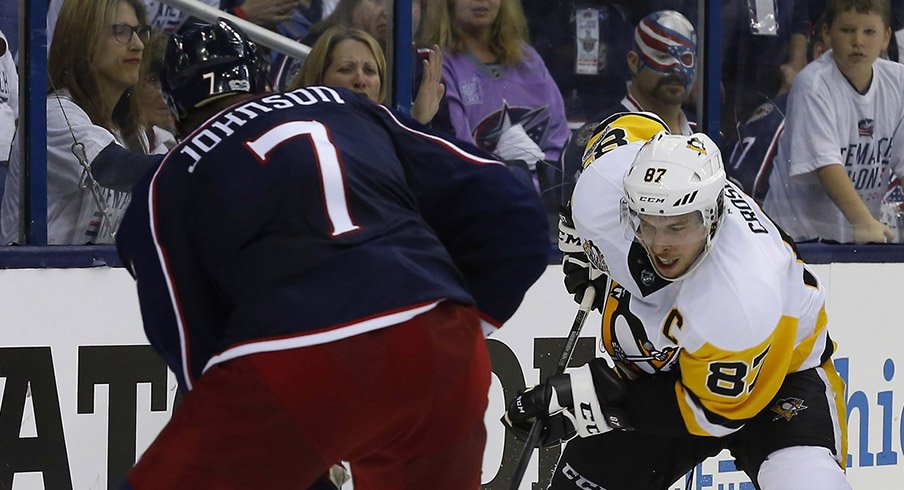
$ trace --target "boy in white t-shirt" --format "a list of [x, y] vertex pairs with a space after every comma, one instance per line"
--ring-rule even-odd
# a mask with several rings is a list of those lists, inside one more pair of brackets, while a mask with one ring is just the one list
[[797, 242], [816, 239], [846, 243], [887, 242], [894, 238], [892, 231], [878, 219], [881, 201], [889, 182], [890, 173], [904, 176], [904, 66], [879, 58], [891, 38], [889, 0], [829, 0], [823, 34], [829, 37], [831, 50], [807, 66], [796, 78], [789, 97], [785, 134], [780, 145], [764, 208]]

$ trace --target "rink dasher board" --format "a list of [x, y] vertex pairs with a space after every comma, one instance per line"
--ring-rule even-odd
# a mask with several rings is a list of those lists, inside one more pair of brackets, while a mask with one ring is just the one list
[[[0, 433], [0, 461], [0, 488], [12, 481], [12, 490], [114, 489], [132, 461], [143, 452], [169, 418], [176, 395], [176, 382], [147, 344], [141, 325], [133, 281], [124, 269], [103, 267], [91, 269], [25, 269], [0, 271], [0, 309], [4, 317], [0, 329], [0, 420], [0, 427], [19, 426], [18, 433]], [[895, 371], [904, 361], [904, 321], [901, 310], [901, 279], [904, 275], [904, 263], [887, 264], [829, 264], [813, 266], [820, 279], [828, 285], [827, 307], [831, 336], [839, 343], [836, 365], [848, 382], [849, 418], [849, 479], [855, 489], [898, 489], [904, 474], [902, 443], [904, 439], [904, 376]], [[495, 365], [486, 418], [488, 441], [483, 464], [483, 479], [485, 489], [505, 489], [521, 444], [507, 437], [499, 421], [506, 393], [537, 382], [541, 368], [554, 363], [577, 308], [562, 286], [560, 266], [549, 266], [509, 323], [487, 341]], [[697, 467], [694, 489], [753, 489], [746, 476], [735, 470], [730, 455], [725, 452]], [[534, 453], [521, 488], [528, 489], [539, 479], [547, 482], [559, 450], [546, 449]], [[599, 315], [594, 313], [586, 323], [573, 360], [577, 365], [598, 354]], [[673, 488], [684, 489], [683, 479]]]

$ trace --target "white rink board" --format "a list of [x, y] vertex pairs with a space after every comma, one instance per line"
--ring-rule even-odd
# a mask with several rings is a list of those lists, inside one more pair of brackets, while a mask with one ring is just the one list
[[[0, 432], [0, 458], [4, 443], [38, 444], [49, 456], [34, 452], [35, 461], [18, 464], [57, 472], [53, 482], [68, 481], [69, 485], [45, 484], [41, 471], [22, 471], [12, 474], [12, 490], [65, 490], [66, 486], [79, 490], [116, 488], [117, 481], [108, 487], [108, 430], [113, 412], [122, 432], [123, 407], [132, 411], [135, 428], [131, 439], [140, 455], [167, 420], [175, 397], [175, 381], [171, 373], [156, 377], [158, 383], [137, 381], [137, 392], [113, 390], [102, 379], [104, 373], [90, 371], [94, 359], [127, 363], [132, 352], [147, 343], [142, 331], [133, 283], [125, 269], [0, 270], [0, 312], [0, 429], [12, 416], [20, 431], [12, 436]], [[821, 280], [829, 285], [828, 310], [831, 334], [840, 346], [836, 357], [849, 371], [848, 397], [854, 407], [849, 420], [850, 481], [855, 489], [884, 490], [901, 489], [904, 476], [904, 419], [904, 376], [894, 369], [904, 363], [901, 279], [904, 275], [904, 264], [835, 264], [814, 266]], [[550, 266], [512, 320], [492, 338], [496, 348], [513, 352], [528, 385], [537, 383], [539, 371], [534, 368], [534, 339], [565, 337], [577, 308], [562, 286], [560, 267]], [[504, 451], [504, 432], [498, 419], [503, 409], [502, 380], [494, 374], [487, 417], [488, 437], [482, 477], [488, 488], [508, 488], [497, 476]], [[698, 466], [694, 488], [721, 490], [753, 489], [742, 472], [731, 471], [730, 456], [725, 453]], [[535, 453], [521, 488], [527, 490], [538, 477], [538, 457]], [[35, 373], [22, 398], [10, 378]], [[600, 316], [592, 314], [581, 337], [597, 336]], [[44, 360], [43, 371], [22, 359]], [[587, 339], [583, 347], [596, 346], [596, 339]], [[54, 419], [62, 422], [55, 433]], [[683, 481], [672, 488], [684, 489]], [[0, 489], [4, 477], [0, 467]]]

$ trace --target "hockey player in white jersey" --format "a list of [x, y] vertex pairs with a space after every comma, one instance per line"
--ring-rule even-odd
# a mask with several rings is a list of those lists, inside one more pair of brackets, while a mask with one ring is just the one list
[[[580, 299], [589, 283], [598, 289], [596, 307], [602, 309], [602, 343], [626, 385], [627, 395], [621, 401], [612, 402], [610, 369], [602, 357], [517, 395], [508, 406], [504, 421], [518, 433], [538, 418], [546, 423], [544, 444], [570, 439], [558, 464], [550, 489], [665, 489], [697, 464], [727, 447], [758, 489], [845, 489], [846, 429], [843, 384], [830, 359], [836, 347], [828, 335], [824, 286], [801, 260], [785, 234], [770, 221], [753, 199], [726, 180], [720, 150], [705, 134], [669, 135], [654, 114], [613, 115], [599, 139], [610, 143], [594, 150], [598, 157], [586, 165], [572, 196], [573, 229], [569, 217], [564, 215], [559, 232], [569, 290]], [[613, 430], [606, 424], [607, 408], [623, 410], [634, 431]], [[607, 291], [604, 270], [613, 279]]]

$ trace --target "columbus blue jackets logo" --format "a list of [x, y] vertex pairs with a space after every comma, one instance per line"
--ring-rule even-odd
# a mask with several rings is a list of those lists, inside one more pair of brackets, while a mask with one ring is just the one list
[[866, 118], [858, 121], [858, 133], [860, 137], [868, 137], [872, 138], [874, 130], [874, 119]]
[[480, 122], [474, 130], [474, 140], [480, 148], [490, 152], [494, 151], [502, 134], [514, 125], [521, 124], [528, 136], [542, 149], [546, 139], [550, 122], [549, 114], [546, 107], [533, 108], [511, 107], [504, 101], [502, 108], [498, 111], [491, 113]]
[[800, 398], [790, 397], [777, 400], [770, 408], [770, 410], [777, 414], [773, 418], [774, 422], [783, 418], [787, 421], [802, 411], [808, 408]]
[[771, 101], [769, 101], [757, 107], [752, 114], [745, 123], [748, 125], [767, 116], [772, 112], [775, 107]]

